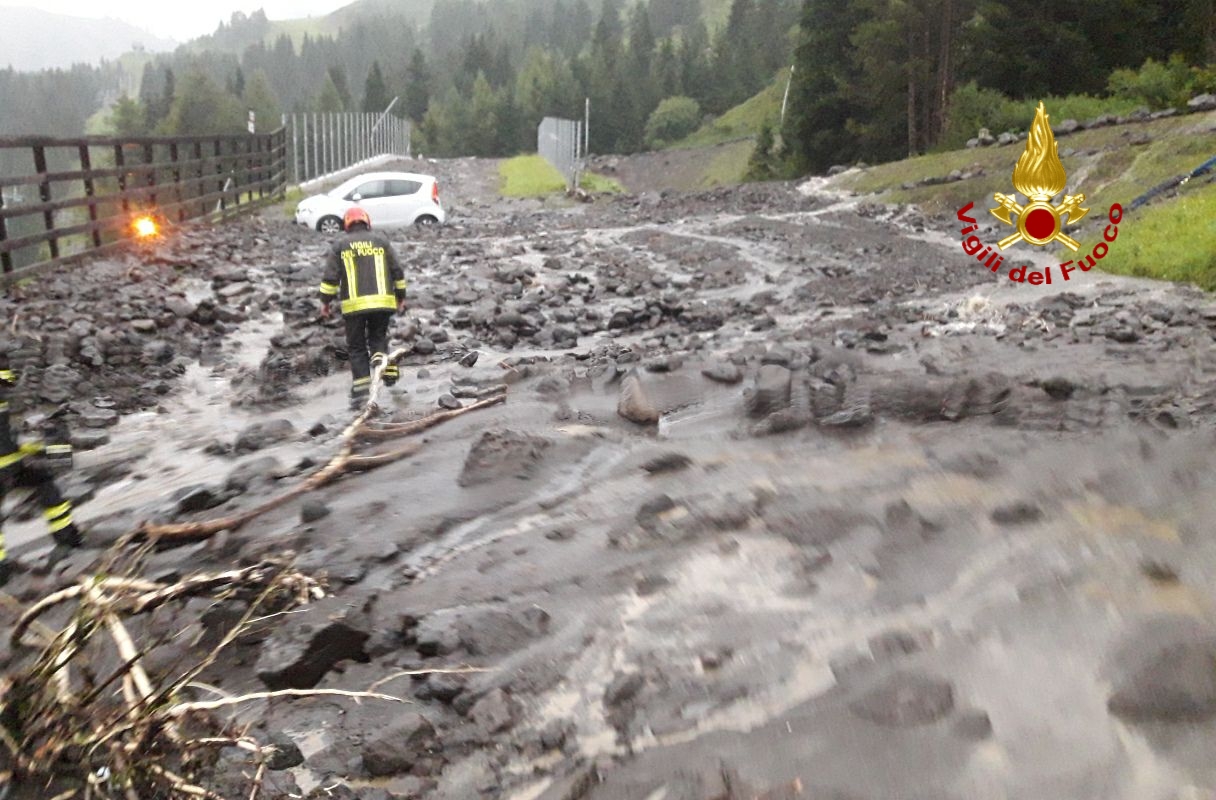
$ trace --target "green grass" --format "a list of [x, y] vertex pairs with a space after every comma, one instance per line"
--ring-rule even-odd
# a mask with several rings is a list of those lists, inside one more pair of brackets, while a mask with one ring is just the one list
[[[1062, 159], [1071, 181], [1101, 208], [1117, 201], [1126, 205], [1135, 197], [1160, 182], [1194, 168], [1216, 152], [1215, 113], [1166, 119], [1138, 125], [1108, 127], [1085, 131], [1057, 140]], [[885, 202], [916, 204], [931, 213], [953, 211], [967, 203], [990, 199], [994, 192], [1009, 192], [1012, 187], [1012, 171], [1025, 145], [1019, 143], [1011, 146], [967, 149], [931, 154], [880, 165], [837, 179], [837, 187], [862, 193], [878, 193]], [[980, 176], [958, 182], [906, 189], [901, 186], [928, 177], [945, 176], [954, 170], [970, 172], [983, 169]], [[1152, 141], [1143, 145], [1131, 145], [1129, 136], [1148, 133]]]
[[753, 147], [753, 143], [749, 140], [722, 146], [707, 167], [701, 179], [701, 187], [706, 188], [728, 185], [736, 185], [743, 182]]
[[624, 188], [617, 180], [593, 173], [585, 173], [580, 180], [580, 187], [584, 190], [591, 193], [599, 193], [620, 194], [625, 192]]
[[304, 192], [297, 186], [292, 186], [287, 189], [284, 199], [281, 204], [281, 208], [285, 216], [290, 219], [294, 219], [296, 207], [306, 196]]
[[[500, 179], [500, 193], [507, 197], [539, 197], [566, 192], [566, 181], [560, 172], [541, 156], [537, 154], [519, 156], [502, 161], [499, 167]], [[593, 173], [585, 173], [580, 180], [580, 187], [588, 192], [601, 193], [624, 193], [624, 188], [616, 180]]]
[[501, 194], [507, 197], [536, 197], [563, 192], [567, 185], [561, 173], [538, 154], [518, 156], [501, 162], [499, 169]]
[[1121, 274], [1195, 283], [1207, 290], [1216, 290], [1216, 183], [1210, 181], [1191, 189], [1185, 189], [1177, 197], [1126, 213], [1115, 240], [1100, 267], [1105, 271]]

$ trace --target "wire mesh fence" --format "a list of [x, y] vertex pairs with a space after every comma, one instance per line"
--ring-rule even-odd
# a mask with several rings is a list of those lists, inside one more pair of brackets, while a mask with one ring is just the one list
[[386, 156], [410, 156], [411, 131], [409, 122], [388, 114], [370, 113], [293, 113], [285, 117], [290, 147], [289, 165], [292, 184], [299, 184], [334, 174], [348, 168]]
[[537, 152], [565, 176], [569, 190], [578, 187], [585, 151], [583, 140], [583, 123], [571, 120], [551, 117], [545, 117], [538, 126], [537, 137]]

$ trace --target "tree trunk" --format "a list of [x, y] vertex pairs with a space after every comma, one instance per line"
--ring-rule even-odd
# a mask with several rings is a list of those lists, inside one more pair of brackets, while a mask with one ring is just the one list
[[907, 100], [907, 119], [908, 155], [913, 156], [917, 154], [918, 133], [917, 118], [917, 83], [916, 66], [917, 58], [916, 35], [916, 25], [910, 12], [907, 23], [908, 53], [906, 68], [908, 77]]
[[950, 96], [954, 83], [952, 55], [954, 36], [954, 0], [944, 0], [942, 11], [941, 39], [938, 66], [937, 94], [933, 129], [929, 137], [931, 144], [935, 144], [944, 133], [948, 118]]

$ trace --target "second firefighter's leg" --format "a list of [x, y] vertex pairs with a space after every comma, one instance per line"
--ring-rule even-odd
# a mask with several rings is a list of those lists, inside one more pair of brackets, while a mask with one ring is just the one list
[[370, 393], [370, 367], [367, 330], [368, 314], [355, 314], [345, 317], [346, 335], [353, 381], [351, 392], [352, 405], [366, 400]]
[[[369, 315], [368, 323], [368, 344], [372, 354], [372, 366], [387, 360], [388, 354], [388, 330], [392, 317], [392, 313], [377, 313]], [[383, 380], [386, 385], [391, 386], [395, 384], [399, 376], [398, 366], [394, 363], [386, 366], [382, 374]]]
[[12, 576], [14, 570], [13, 565], [8, 556], [3, 531], [3, 524], [4, 520], [3, 509], [3, 505], [5, 497], [5, 489], [3, 479], [0, 477], [0, 587], [6, 584]]
[[53, 474], [41, 466], [36, 466], [22, 463], [19, 468], [16, 478], [16, 484], [36, 490], [43, 511], [43, 515], [49, 532], [57, 544], [66, 547], [80, 547], [83, 543], [81, 535], [73, 520], [71, 503], [64, 498], [56, 485]]

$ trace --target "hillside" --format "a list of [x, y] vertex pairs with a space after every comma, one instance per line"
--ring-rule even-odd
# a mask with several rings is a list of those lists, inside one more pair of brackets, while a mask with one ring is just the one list
[[5, 25], [0, 26], [0, 67], [10, 67], [19, 71], [66, 68], [78, 63], [98, 64], [103, 60], [113, 60], [136, 48], [156, 52], [172, 50], [176, 45], [174, 41], [161, 38], [117, 19], [93, 19], [64, 15], [32, 8], [2, 7]]
[[[1121, 229], [1118, 247], [1112, 247], [1101, 268], [1116, 273], [1193, 282], [1208, 289], [1216, 289], [1216, 229], [1210, 223], [1216, 211], [1216, 183], [1210, 173], [1192, 180], [1135, 211], [1129, 209], [1134, 200], [1162, 182], [1186, 174], [1216, 155], [1216, 110], [1138, 123], [1090, 128], [1058, 139], [1059, 152], [1069, 178], [1069, 192], [1084, 191], [1091, 214], [1081, 223], [1079, 236], [1093, 239], [1111, 205], [1118, 203], [1128, 210], [1129, 221]], [[980, 209], [984, 224], [996, 222], [985, 213], [994, 193], [1011, 191], [1012, 170], [1024, 145], [1018, 144], [949, 151], [848, 171], [828, 180], [828, 188], [871, 196], [882, 202], [912, 204], [934, 215], [950, 215], [971, 201]]]

